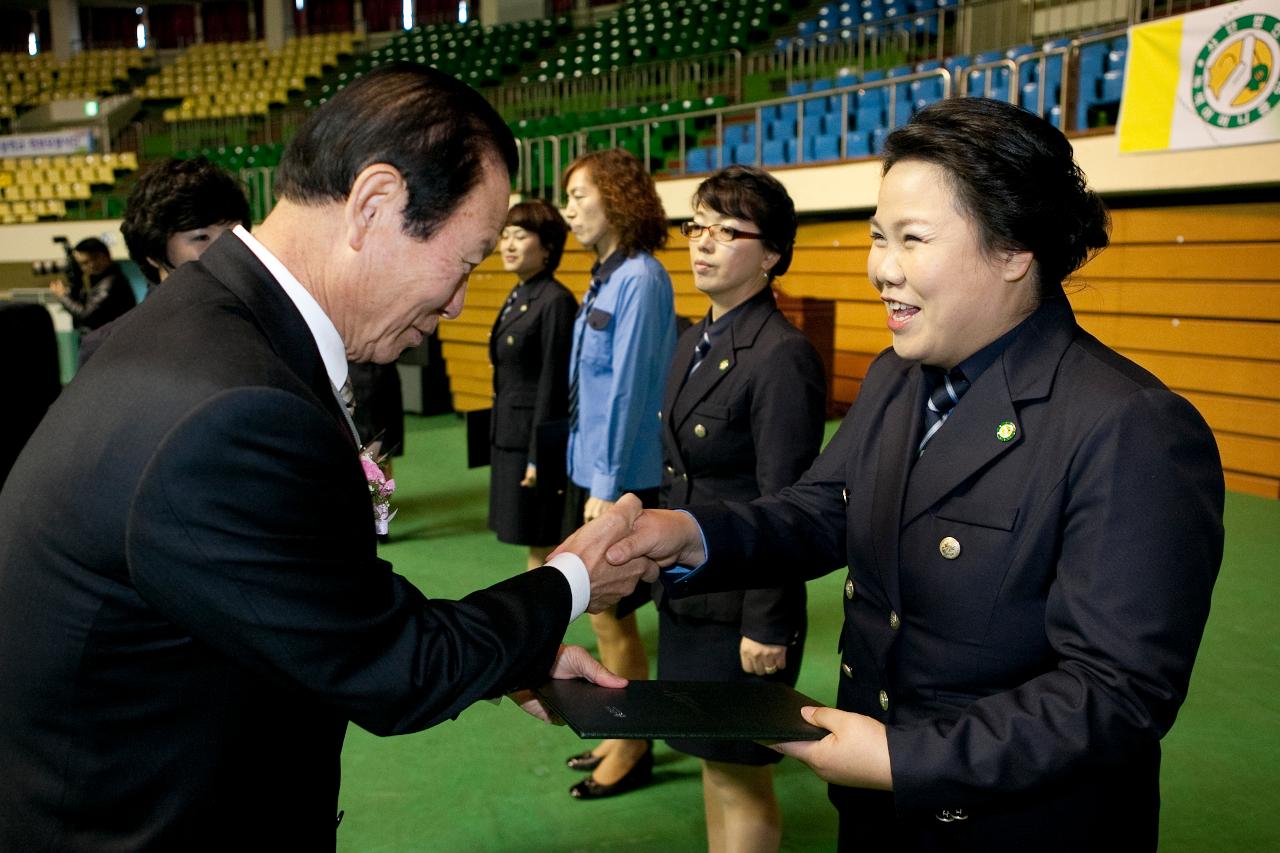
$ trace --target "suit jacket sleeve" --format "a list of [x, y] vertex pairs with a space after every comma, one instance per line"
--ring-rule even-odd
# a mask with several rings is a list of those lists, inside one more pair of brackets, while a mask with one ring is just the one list
[[239, 388], [212, 397], [171, 430], [147, 465], [130, 508], [126, 544], [131, 577], [145, 601], [212, 649], [285, 686], [314, 695], [376, 734], [419, 730], [456, 715], [475, 700], [544, 680], [568, 621], [571, 593], [555, 569], [533, 571], [455, 601], [430, 601], [375, 554], [369, 493], [353, 449], [329, 415], [298, 395], [271, 388]]
[[852, 417], [848, 417], [813, 465], [798, 482], [776, 494], [764, 496], [749, 503], [724, 502], [695, 505], [687, 508], [700, 525], [708, 550], [708, 559], [698, 572], [680, 578], [664, 573], [660, 577], [669, 594], [675, 597], [734, 589], [775, 586], [781, 581], [806, 581], [821, 576], [846, 564], [845, 458], [856, 439]]
[[[826, 392], [824, 371], [819, 357], [807, 340], [797, 336], [787, 339], [768, 353], [769, 363], [753, 377], [750, 420], [756, 452], [756, 479], [761, 495], [773, 494], [796, 482], [819, 454], [823, 434]], [[803, 586], [794, 581], [787, 585], [747, 590], [743, 598], [741, 633], [758, 642], [775, 645], [787, 645], [793, 639], [804, 607]]]
[[537, 458], [537, 426], [567, 417], [568, 379], [573, 326], [576, 310], [575, 302], [550, 289], [556, 285], [546, 283], [548, 305], [543, 310], [539, 328], [541, 369], [538, 379], [527, 463], [532, 465]]
[[1066, 491], [1063, 519], [1028, 519], [1030, 524], [1058, 524], [1060, 546], [1055, 578], [1047, 592], [1046, 635], [1058, 661], [1056, 667], [1013, 688], [975, 701], [956, 719], [888, 727], [895, 799], [900, 809], [933, 808], [939, 803], [962, 805], [1030, 789], [1152, 749], [1170, 727], [1186, 692], [1221, 557], [1221, 471], [1212, 434], [1189, 403], [1164, 389], [1147, 389], [1134, 392], [1098, 417], [1057, 488]]

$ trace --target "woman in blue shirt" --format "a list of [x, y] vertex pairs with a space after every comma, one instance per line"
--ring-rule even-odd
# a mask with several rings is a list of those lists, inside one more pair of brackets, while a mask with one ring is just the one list
[[[570, 362], [568, 481], [565, 508], [565, 535], [606, 511], [624, 492], [635, 492], [647, 506], [656, 506], [662, 458], [658, 419], [665, 380], [675, 342], [674, 298], [670, 277], [651, 253], [666, 243], [666, 216], [651, 179], [640, 162], [626, 151], [614, 149], [588, 153], [571, 163], [564, 178], [568, 196], [565, 217], [578, 240], [596, 255], [590, 284], [575, 321]], [[619, 794], [649, 782], [653, 763], [651, 744], [644, 741], [606, 740], [589, 752], [569, 759], [569, 767], [593, 772], [571, 788], [571, 796], [584, 800]], [[642, 588], [611, 611], [591, 616], [602, 662], [614, 672], [629, 678], [648, 679], [648, 660], [632, 611], [649, 596]]]

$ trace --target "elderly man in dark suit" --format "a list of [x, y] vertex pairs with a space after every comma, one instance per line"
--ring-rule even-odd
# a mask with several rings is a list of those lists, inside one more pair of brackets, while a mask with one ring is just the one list
[[57, 403], [18, 460], [0, 501], [0, 850], [333, 849], [338, 808], [339, 754], [348, 720], [380, 735], [416, 731], [455, 716], [478, 698], [496, 697], [554, 676], [586, 675], [616, 685], [580, 648], [559, 645], [568, 622], [586, 608], [601, 609], [634, 587], [643, 563], [615, 572], [599, 560], [600, 541], [627, 527], [639, 504], [631, 501], [574, 537], [553, 563], [455, 601], [431, 601], [376, 557], [374, 511], [349, 417], [341, 402], [347, 359], [388, 362], [460, 311], [468, 274], [492, 250], [504, 217], [516, 145], [501, 119], [474, 91], [432, 69], [396, 65], [365, 76], [315, 113], [290, 144], [277, 177], [282, 200], [253, 237], [241, 228], [225, 235], [120, 326]]

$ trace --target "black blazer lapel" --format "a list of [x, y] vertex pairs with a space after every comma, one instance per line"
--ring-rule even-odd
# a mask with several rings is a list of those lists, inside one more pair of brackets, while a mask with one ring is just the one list
[[890, 606], [896, 610], [901, 607], [898, 577], [900, 553], [899, 544], [904, 494], [915, 457], [916, 436], [924, 402], [923, 383], [918, 363], [906, 366], [894, 392], [884, 407], [876, 469], [871, 520], [876, 569]]
[[340, 406], [311, 331], [291, 299], [253, 252], [232, 232], [215, 241], [197, 262], [201, 264], [245, 305], [275, 352], [296, 375], [312, 390], [320, 403], [340, 424], [344, 435], [351, 436], [346, 417]]
[[674, 409], [678, 397], [684, 384], [688, 368], [693, 352], [700, 337], [701, 323], [696, 323], [678, 338], [672, 360], [672, 364], [664, 391], [662, 414], [664, 441], [667, 442], [671, 457], [676, 458], [675, 424]]
[[[770, 315], [777, 310], [772, 291], [766, 288], [737, 309], [728, 329], [715, 340], [698, 370], [684, 381], [671, 405], [671, 429], [675, 431], [692, 412], [734, 369], [740, 357], [738, 352], [753, 346]], [[673, 363], [685, 365], [686, 372], [699, 336], [692, 336], [692, 344], [683, 361]]]

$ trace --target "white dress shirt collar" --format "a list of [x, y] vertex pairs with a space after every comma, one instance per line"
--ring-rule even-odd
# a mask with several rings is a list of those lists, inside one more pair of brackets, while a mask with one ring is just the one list
[[347, 380], [348, 370], [345, 346], [336, 328], [321, 307], [283, 263], [241, 225], [236, 225], [233, 232], [262, 263], [276, 280], [300, 312], [314, 339], [334, 389], [341, 389]]

